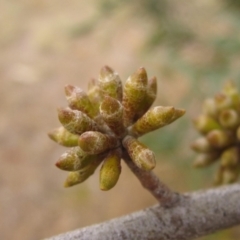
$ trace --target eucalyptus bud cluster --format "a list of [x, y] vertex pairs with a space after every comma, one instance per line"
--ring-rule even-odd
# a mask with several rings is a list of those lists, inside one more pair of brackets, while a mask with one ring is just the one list
[[221, 92], [215, 95], [215, 97], [206, 99], [203, 104], [202, 109], [202, 114], [193, 120], [195, 126], [202, 136], [195, 140], [191, 145], [192, 149], [198, 153], [198, 154], [193, 165], [196, 167], [206, 167], [218, 161], [219, 165], [214, 178], [214, 184], [226, 184], [234, 182], [237, 180], [240, 173], [240, 95], [236, 86], [229, 80], [224, 86]]
[[150, 108], [156, 98], [157, 92], [157, 81], [156, 77], [148, 78], [145, 68], [140, 68], [128, 78], [123, 87], [119, 76], [114, 70], [105, 65], [100, 72], [98, 80], [90, 80], [87, 93], [77, 87], [69, 85], [65, 86], [65, 91], [68, 107], [58, 109], [58, 117], [62, 126], [49, 132], [49, 137], [56, 142], [69, 148], [66, 152], [61, 155], [56, 164], [57, 167], [63, 170], [70, 171], [64, 185], [68, 187], [81, 183], [94, 173], [98, 166], [101, 165], [100, 172], [100, 189], [104, 190], [108, 190], [115, 186], [119, 178], [121, 171], [121, 161], [127, 153], [133, 162], [140, 168], [145, 171], [150, 171], [154, 168], [156, 163], [154, 153], [146, 146], [137, 140], [138, 137], [169, 124], [182, 116], [185, 112], [184, 110], [161, 106]]

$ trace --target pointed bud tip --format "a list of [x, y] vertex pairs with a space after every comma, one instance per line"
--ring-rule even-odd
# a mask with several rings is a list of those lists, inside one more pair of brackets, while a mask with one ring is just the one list
[[186, 110], [184, 109], [175, 109], [175, 110], [178, 114], [179, 117], [183, 116], [186, 112]]
[[63, 186], [66, 188], [73, 186], [74, 185], [69, 184], [69, 182], [67, 181], [65, 182], [64, 182]]
[[58, 117], [60, 121], [62, 124], [66, 122], [66, 123], [70, 121], [72, 118], [74, 114], [73, 113], [71, 109], [67, 108], [65, 108], [61, 107], [57, 109], [58, 115]]
[[100, 111], [104, 111], [108, 113], [109, 114], [116, 112], [117, 109], [121, 108], [121, 105], [119, 101], [114, 98], [113, 98], [109, 96], [104, 96], [104, 98], [100, 106]]
[[55, 163], [55, 166], [59, 168], [60, 168], [60, 164], [61, 165], [59, 161]]
[[105, 191], [107, 191], [111, 189], [105, 188], [105, 187], [100, 185], [100, 190]]
[[63, 107], [58, 107], [57, 110], [58, 113], [61, 114], [67, 113], [71, 110], [70, 109]]
[[76, 87], [69, 84], [67, 85], [65, 85], [64, 90], [65, 88], [65, 93], [67, 97], [72, 95], [72, 94]]
[[102, 80], [105, 80], [109, 77], [107, 76], [111, 76], [114, 72], [114, 70], [108, 66], [106, 64], [105, 66], [101, 68], [100, 73], [100, 80], [99, 78], [100, 82], [102, 77]]
[[113, 73], [114, 72], [112, 68], [111, 68], [107, 65], [106, 65], [102, 67], [100, 71], [103, 72], [109, 73]]
[[147, 77], [147, 73], [145, 68], [144, 67], [140, 67], [137, 71], [136, 73], [139, 75], [140, 79], [139, 80], [141, 79], [142, 81], [146, 81]]
[[48, 132], [48, 134], [47, 134], [50, 139], [56, 141], [56, 135], [57, 131], [55, 130], [51, 130], [53, 131]]
[[143, 67], [141, 67], [136, 71], [140, 74], [146, 74], [146, 69]]

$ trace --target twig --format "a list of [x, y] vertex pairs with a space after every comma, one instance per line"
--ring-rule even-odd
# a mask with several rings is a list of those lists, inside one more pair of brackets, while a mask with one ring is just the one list
[[179, 204], [171, 208], [166, 209], [158, 205], [118, 218], [110, 220], [110, 221], [90, 226], [70, 232], [65, 233], [48, 239], [49, 240], [86, 240], [90, 239], [99, 240], [112, 240], [134, 239], [143, 240], [190, 240], [227, 228], [240, 224], [240, 184], [233, 184], [235, 185], [222, 187], [205, 191], [194, 192], [186, 195], [187, 197], [180, 201]]
[[158, 201], [163, 207], [171, 207], [178, 203], [183, 196], [178, 193], [172, 191], [163, 183], [160, 180], [152, 171], [145, 171], [137, 167], [131, 159], [127, 153], [124, 153], [124, 161], [139, 180], [144, 188], [148, 190]]

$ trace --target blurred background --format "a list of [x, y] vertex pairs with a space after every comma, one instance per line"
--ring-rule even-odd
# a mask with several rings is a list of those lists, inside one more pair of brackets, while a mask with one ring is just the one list
[[[118, 71], [123, 81], [139, 67], [144, 66], [147, 70], [149, 76], [158, 76], [158, 96], [155, 105], [171, 105], [187, 109], [185, 116], [173, 124], [148, 135], [141, 140], [156, 152], [158, 162], [154, 172], [168, 185], [176, 191], [185, 192], [211, 187], [214, 166], [206, 170], [198, 170], [191, 168], [195, 155], [188, 146], [198, 135], [192, 127], [191, 119], [201, 111], [201, 102], [205, 97], [213, 95], [220, 90], [225, 80], [232, 79], [239, 85], [240, 73], [240, 1], [236, 0], [134, 0], [130, 1], [104, 0], [78, 1], [48, 0], [1, 0], [0, 8], [0, 122], [0, 239], [23, 239], [28, 240], [45, 238], [81, 227], [100, 222], [136, 211], [156, 203], [155, 199], [144, 189], [123, 163], [122, 173], [117, 186], [108, 192], [100, 191], [98, 185], [98, 171], [83, 184], [67, 189], [62, 188], [67, 173], [58, 169], [54, 165], [58, 158], [66, 149], [49, 140], [46, 133], [59, 125], [56, 108], [65, 105], [64, 86], [70, 84], [86, 89], [88, 80], [93, 77], [97, 77], [101, 67], [106, 64]], [[225, 239], [240, 239], [239, 227], [201, 238], [202, 240]]]

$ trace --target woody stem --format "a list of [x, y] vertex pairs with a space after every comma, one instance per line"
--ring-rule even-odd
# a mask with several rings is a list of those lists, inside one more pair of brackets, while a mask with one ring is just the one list
[[125, 151], [124, 156], [124, 160], [127, 165], [139, 180], [144, 188], [148, 190], [157, 200], [163, 207], [171, 207], [178, 203], [179, 201], [183, 196], [178, 193], [174, 192], [171, 190], [162, 182], [160, 180], [152, 171], [147, 171], [143, 170], [136, 166], [127, 153]]

